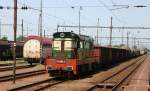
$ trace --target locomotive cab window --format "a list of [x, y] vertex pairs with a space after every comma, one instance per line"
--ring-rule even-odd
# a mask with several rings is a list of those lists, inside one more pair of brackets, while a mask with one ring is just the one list
[[65, 50], [71, 50], [73, 46], [72, 43], [72, 41], [65, 41], [64, 48], [65, 46]]
[[59, 40], [54, 40], [53, 45], [53, 49], [56, 50], [61, 50], [61, 41]]

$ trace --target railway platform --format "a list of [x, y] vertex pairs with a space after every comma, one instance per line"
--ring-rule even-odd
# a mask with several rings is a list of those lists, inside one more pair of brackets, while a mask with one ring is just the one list
[[150, 55], [144, 62], [141, 66], [137, 71], [134, 76], [133, 76], [129, 82], [129, 85], [124, 87], [124, 90], [122, 91], [150, 91]]

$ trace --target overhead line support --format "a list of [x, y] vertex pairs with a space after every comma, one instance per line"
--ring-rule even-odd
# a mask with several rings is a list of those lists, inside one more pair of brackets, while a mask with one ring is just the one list
[[[150, 27], [112, 27], [112, 29], [150, 29]], [[110, 29], [110, 27], [104, 26], [80, 26], [80, 28], [103, 28]], [[79, 26], [75, 26], [71, 25], [73, 26], [67, 25], [58, 25], [58, 27], [66, 27], [79, 28]]]

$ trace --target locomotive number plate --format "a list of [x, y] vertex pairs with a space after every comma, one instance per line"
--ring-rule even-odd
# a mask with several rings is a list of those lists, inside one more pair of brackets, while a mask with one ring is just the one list
[[65, 60], [58, 60], [55, 62], [60, 63], [66, 63]]

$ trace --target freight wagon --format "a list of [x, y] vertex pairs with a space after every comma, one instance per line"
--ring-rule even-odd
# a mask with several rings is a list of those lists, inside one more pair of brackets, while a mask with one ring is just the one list
[[132, 57], [133, 54], [132, 51], [131, 51], [127, 49], [123, 49], [104, 47], [98, 46], [94, 46], [93, 41], [94, 41], [91, 37], [83, 35], [79, 35], [72, 32], [57, 32], [53, 34], [52, 51], [52, 56], [51, 58], [47, 58], [46, 61], [47, 70], [50, 76], [59, 77], [73, 77], [86, 72], [89, 71], [100, 68], [104, 66], [108, 66], [113, 64], [116, 63], [124, 61]]
[[[28, 63], [32, 65], [32, 63], [39, 63], [39, 62], [43, 63], [46, 57], [50, 57], [51, 55], [51, 44], [52, 40], [51, 38], [47, 38], [43, 37], [42, 39], [42, 43], [40, 37], [41, 36], [29, 36], [27, 40], [24, 45], [23, 50], [23, 54], [24, 60], [28, 62]], [[41, 55], [41, 51], [42, 49], [42, 53]]]
[[[14, 42], [12, 41], [4, 40], [0, 40], [0, 60], [4, 60], [13, 59], [13, 46]], [[16, 44], [16, 58], [22, 58], [23, 56], [23, 46], [24, 42], [19, 41], [21, 42], [17, 41]]]

